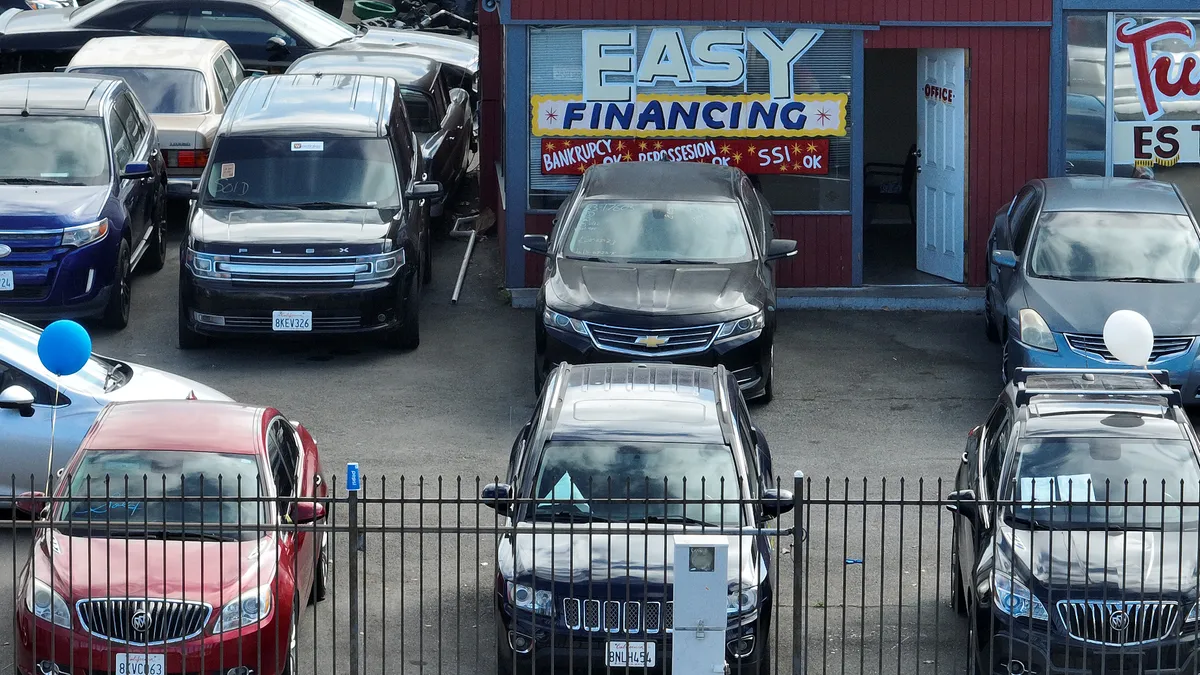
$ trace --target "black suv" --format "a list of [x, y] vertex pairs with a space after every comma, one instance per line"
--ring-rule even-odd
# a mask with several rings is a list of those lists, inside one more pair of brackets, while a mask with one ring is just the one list
[[419, 299], [422, 285], [431, 279], [429, 204], [444, 193], [439, 183], [426, 180], [426, 168], [396, 83], [392, 78], [350, 75], [275, 75], [243, 81], [225, 113], [199, 189], [188, 232], [182, 244], [178, 334], [180, 348], [200, 347], [208, 335], [259, 333], [379, 333], [392, 347], [413, 348], [419, 344]]
[[726, 653], [734, 673], [768, 673], [773, 583], [769, 536], [760, 527], [793, 507], [792, 493], [777, 488], [766, 438], [753, 424], [735, 378], [727, 369], [663, 364], [600, 364], [580, 367], [563, 364], [551, 372], [534, 413], [514, 443], [505, 482], [484, 487], [482, 500], [508, 519], [512, 529], [499, 539], [495, 593], [499, 672], [579, 672], [631, 667], [640, 672], [662, 672], [670, 661], [673, 624], [672, 538], [677, 534], [730, 534]]
[[972, 650], [980, 673], [1197, 673], [1198, 591], [1200, 550], [1200, 444], [1164, 372], [1139, 370], [1018, 369], [985, 423], [972, 431], [947, 508], [956, 513], [952, 550], [951, 589], [953, 606], [970, 617]]

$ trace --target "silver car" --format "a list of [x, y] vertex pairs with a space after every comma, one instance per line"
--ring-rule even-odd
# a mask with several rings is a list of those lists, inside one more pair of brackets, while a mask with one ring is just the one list
[[56, 399], [55, 377], [41, 365], [36, 351], [41, 329], [0, 313], [0, 497], [45, 490], [51, 435], [51, 413], [57, 402], [57, 413], [52, 471], [64, 466], [74, 453], [99, 412], [107, 403], [115, 401], [177, 399], [231, 400], [227, 396], [202, 384], [155, 369], [94, 355], [79, 373], [61, 378]]

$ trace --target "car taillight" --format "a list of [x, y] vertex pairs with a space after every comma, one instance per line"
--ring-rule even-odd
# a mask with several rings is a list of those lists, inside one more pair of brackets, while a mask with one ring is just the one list
[[173, 168], [204, 168], [207, 162], [208, 156], [208, 150], [168, 150], [166, 154], [168, 167]]

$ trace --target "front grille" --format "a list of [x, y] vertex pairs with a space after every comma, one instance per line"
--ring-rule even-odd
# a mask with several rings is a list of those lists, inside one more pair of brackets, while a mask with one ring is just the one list
[[322, 285], [339, 284], [352, 287], [358, 274], [370, 273], [373, 269], [370, 262], [360, 261], [354, 257], [304, 257], [300, 258], [286, 257], [230, 256], [229, 260], [216, 262], [217, 272], [228, 274], [230, 280], [236, 283], [249, 283], [265, 285], [284, 284], [311, 284]]
[[1092, 643], [1114, 646], [1135, 645], [1160, 640], [1170, 634], [1178, 617], [1180, 607], [1174, 602], [1062, 601], [1058, 605], [1060, 616], [1072, 637]]
[[141, 646], [178, 642], [200, 635], [208, 621], [212, 609], [210, 605], [198, 602], [168, 599], [164, 600], [146, 599], [95, 599], [80, 601], [77, 605], [77, 612], [83, 628], [94, 636], [120, 643]]
[[[1107, 348], [1102, 335], [1088, 335], [1066, 334], [1065, 337], [1069, 345], [1073, 350], [1099, 356], [1109, 363], [1118, 361]], [[1151, 362], [1187, 352], [1192, 345], [1194, 338], [1189, 336], [1176, 336], [1172, 337], [1155, 337], [1151, 353]]]
[[[13, 250], [0, 261], [0, 269], [14, 272], [14, 290], [0, 293], [0, 301], [11, 300], [39, 300], [48, 296], [53, 285], [60, 259], [68, 251], [59, 245], [61, 241], [61, 231], [24, 232], [20, 231], [0, 231], [0, 244], [5, 244]], [[82, 280], [79, 287], [82, 291]]]
[[665, 603], [665, 612], [661, 602], [616, 601], [584, 600], [568, 598], [563, 600], [563, 616], [565, 625], [570, 629], [577, 630], [581, 629], [593, 632], [624, 633], [632, 634], [643, 633], [658, 633], [665, 629], [667, 633], [673, 631], [673, 602], [669, 601]]
[[585, 323], [597, 348], [608, 351], [641, 356], [657, 356], [661, 357], [702, 352], [711, 345], [721, 324], [695, 327], [663, 329], [649, 329], [618, 327], [592, 323]]
[[[326, 317], [314, 316], [312, 320], [312, 327], [313, 331], [351, 330], [360, 328], [364, 325], [360, 315], [340, 316]], [[269, 316], [224, 316], [224, 327], [233, 329], [271, 331], [273, 327], [273, 319]]]

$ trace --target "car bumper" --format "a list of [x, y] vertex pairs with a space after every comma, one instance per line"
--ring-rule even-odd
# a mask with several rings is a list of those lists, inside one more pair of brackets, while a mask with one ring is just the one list
[[712, 367], [723, 365], [736, 376], [740, 388], [749, 399], [761, 394], [767, 385], [767, 377], [770, 372], [773, 335], [766, 330], [757, 331], [712, 345], [703, 352], [666, 357], [656, 357], [650, 354], [631, 354], [603, 349], [597, 346], [590, 337], [545, 325], [545, 345], [538, 362], [545, 375], [561, 362], [579, 364], [625, 362], [666, 363]]
[[1091, 675], [1095, 673], [1138, 673], [1142, 675], [1197, 675], [1200, 661], [1195, 654], [1196, 635], [1161, 641], [1130, 648], [1108, 647], [1083, 643], [1064, 636], [1010, 626], [1005, 632], [997, 633], [979, 653], [980, 672], [995, 675], [1010, 675], [1013, 668], [1020, 668], [1020, 672], [1039, 675]]
[[0, 270], [13, 272], [13, 291], [0, 292], [0, 312], [31, 321], [89, 318], [102, 314], [108, 301], [115, 274], [116, 257], [121, 238], [119, 233], [110, 230], [109, 237], [79, 249], [67, 249], [56, 247], [38, 249], [13, 247], [15, 252], [0, 261]]
[[[312, 334], [358, 334], [390, 331], [402, 326], [402, 304], [404, 295], [412, 286], [411, 272], [386, 281], [334, 289], [296, 289], [258, 286], [254, 288], [198, 280], [185, 270], [181, 275], [180, 292], [188, 327], [198, 333], [209, 335], [264, 334], [301, 337]], [[312, 311], [312, 330], [299, 332], [277, 332], [273, 330], [273, 311]]]
[[[59, 673], [70, 675], [108, 675], [116, 672], [115, 664], [118, 653], [165, 654], [165, 675], [226, 675], [232, 669], [243, 666], [260, 675], [274, 675], [282, 673], [290, 637], [290, 622], [271, 617], [256, 629], [243, 629], [240, 634], [208, 635], [163, 646], [123, 646], [82, 632], [78, 625], [71, 631], [34, 618], [22, 608], [17, 618], [17, 670], [20, 675], [53, 675]], [[53, 663], [56, 668], [46, 668], [45, 660]]]
[[[1057, 351], [1050, 351], [1030, 346], [1010, 337], [1007, 344], [1008, 358], [1008, 376], [1012, 376], [1016, 367], [1113, 369], [1131, 368], [1126, 364], [1106, 361], [1098, 356], [1073, 349], [1061, 333], [1054, 333]], [[1168, 372], [1171, 386], [1180, 390], [1184, 404], [1190, 405], [1200, 404], [1200, 371], [1197, 367], [1197, 360], [1200, 356], [1200, 339], [1196, 339], [1186, 352], [1162, 358], [1148, 366], [1152, 370], [1164, 370]]]

